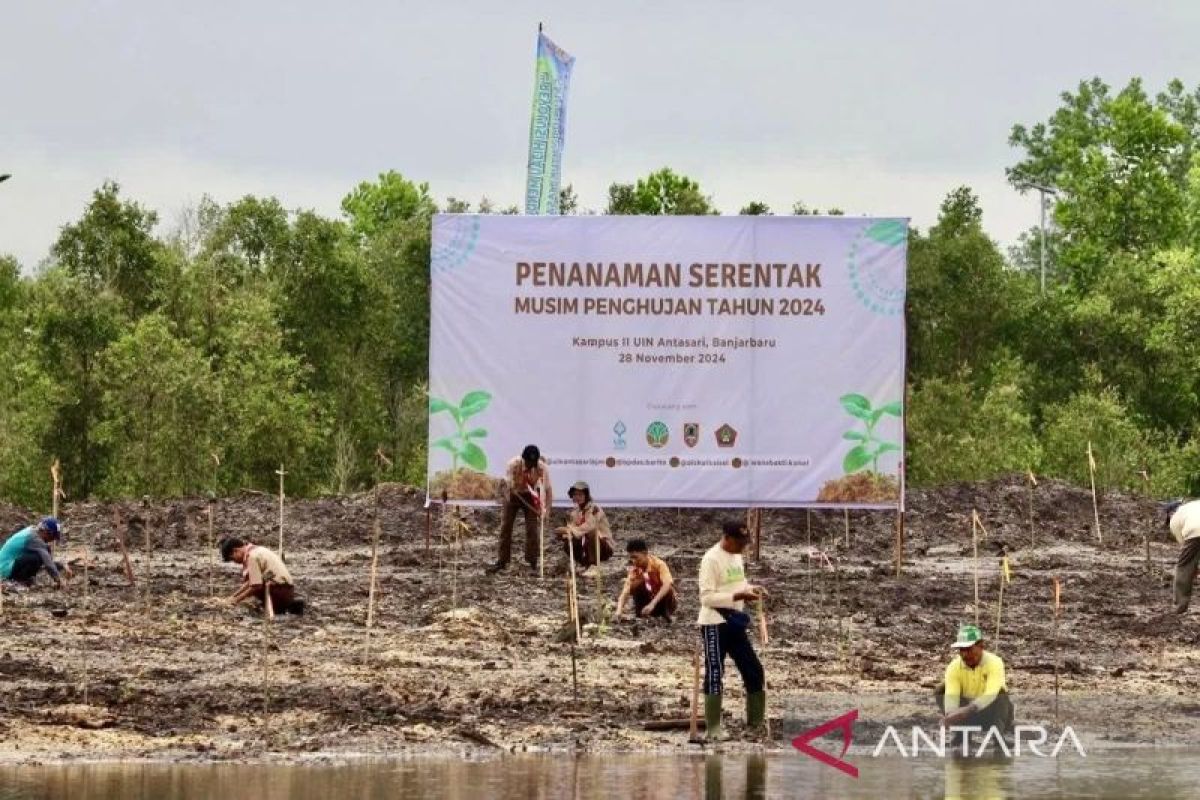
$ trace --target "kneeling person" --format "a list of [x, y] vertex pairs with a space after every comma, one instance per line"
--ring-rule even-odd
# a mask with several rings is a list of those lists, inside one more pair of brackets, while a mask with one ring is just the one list
[[282, 559], [270, 550], [235, 537], [221, 541], [220, 550], [223, 560], [235, 562], [243, 566], [243, 584], [230, 600], [234, 606], [252, 598], [265, 605], [266, 586], [269, 581], [270, 598], [273, 610], [279, 613], [302, 614], [305, 608], [305, 600], [296, 597], [292, 577]]
[[942, 726], [979, 727], [985, 733], [994, 726], [1002, 736], [1013, 729], [1014, 709], [1006, 687], [1005, 667], [1002, 659], [994, 653], [986, 651], [981, 629], [975, 624], [963, 624], [959, 629], [957, 639], [951, 647], [959, 652], [947, 667], [943, 684], [936, 691], [939, 706], [943, 711]]
[[612, 535], [604, 510], [592, 500], [589, 485], [583, 481], [578, 481], [569, 489], [568, 495], [576, 505], [570, 513], [567, 525], [558, 528], [557, 533], [564, 541], [564, 550], [570, 550], [575, 563], [584, 568], [594, 566], [600, 561], [607, 561], [613, 554]]
[[670, 621], [676, 612], [677, 598], [670, 569], [662, 559], [649, 554], [646, 542], [635, 538], [627, 543], [630, 567], [628, 576], [617, 602], [616, 615], [618, 619], [622, 616], [627, 599], [632, 596], [637, 616], [646, 617], [662, 617]]
[[54, 561], [50, 547], [51, 543], [60, 540], [60, 529], [57, 519], [46, 516], [36, 527], [31, 525], [11, 535], [0, 549], [0, 579], [13, 581], [30, 587], [38, 573], [43, 567], [60, 590], [64, 587], [64, 579], [72, 576], [70, 568]]

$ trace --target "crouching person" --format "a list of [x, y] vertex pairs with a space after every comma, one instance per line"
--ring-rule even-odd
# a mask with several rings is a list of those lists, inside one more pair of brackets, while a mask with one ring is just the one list
[[60, 540], [60, 528], [57, 520], [52, 517], [45, 517], [35, 526], [31, 525], [11, 535], [0, 549], [0, 579], [9, 580], [26, 587], [31, 586], [37, 574], [44, 568], [59, 590], [64, 587], [64, 579], [73, 576], [70, 568], [54, 561], [50, 545]]
[[242, 566], [243, 583], [239, 589], [230, 599], [231, 604], [237, 605], [251, 598], [256, 599], [261, 607], [265, 604], [266, 589], [268, 584], [273, 611], [280, 613], [303, 614], [306, 605], [304, 600], [296, 597], [292, 577], [282, 559], [270, 549], [233, 537], [224, 540], [219, 544], [222, 560], [236, 562]]
[[646, 542], [641, 539], [632, 539], [627, 545], [630, 566], [628, 576], [616, 604], [616, 618], [621, 619], [628, 598], [632, 597], [637, 617], [661, 617], [671, 622], [677, 610], [677, 599], [673, 579], [669, 568], [663, 560], [650, 554]]
[[979, 727], [984, 738], [994, 726], [1002, 737], [1012, 732], [1014, 719], [1014, 707], [1007, 692], [1004, 662], [999, 656], [986, 650], [980, 628], [973, 624], [963, 624], [959, 629], [956, 641], [951, 647], [959, 652], [946, 669], [944, 682], [936, 691], [937, 703], [944, 713], [941, 722], [944, 727]]

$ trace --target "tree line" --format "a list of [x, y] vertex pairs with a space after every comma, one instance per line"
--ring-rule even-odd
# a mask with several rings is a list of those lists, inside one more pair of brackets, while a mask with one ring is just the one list
[[[80, 218], [64, 226], [44, 262], [26, 274], [12, 256], [0, 260], [0, 498], [44, 506], [49, 463], [61, 459], [71, 497], [158, 496], [273, 488], [280, 461], [287, 465], [289, 494], [345, 493], [382, 479], [422, 484], [426, 454], [430, 217], [439, 207], [428, 187], [391, 170], [347, 193], [338, 218], [285, 209], [276, 199], [248, 196], [224, 206], [205, 198], [166, 233], [156, 216], [109, 182], [98, 188]], [[966, 185], [949, 190], [933, 227], [909, 233], [907, 477], [915, 485], [987, 478], [1016, 470], [1087, 482], [1087, 443], [1093, 444], [1100, 486], [1167, 494], [1200, 493], [1200, 95], [1175, 81], [1153, 96], [1135, 79], [1118, 92], [1094, 78], [1065, 93], [1049, 120], [1013, 127], [1009, 139], [1019, 158], [1006, 172], [1014, 188], [1048, 197], [1048, 231], [1032, 228], [1006, 253], [987, 234], [977, 197]], [[719, 214], [697, 180], [665, 168], [631, 182], [611, 184], [604, 214]], [[574, 192], [568, 185], [561, 194], [563, 213], [583, 213]], [[766, 203], [750, 199], [738, 213], [771, 214]], [[796, 203], [787, 214], [843, 213]], [[472, 204], [448, 197], [440, 209], [466, 213]], [[474, 211], [514, 214], [483, 199]]]

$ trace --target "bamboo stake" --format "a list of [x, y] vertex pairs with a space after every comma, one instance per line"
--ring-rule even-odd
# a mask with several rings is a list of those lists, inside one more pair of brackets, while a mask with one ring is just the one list
[[699, 713], [698, 709], [699, 701], [700, 675], [700, 648], [698, 645], [692, 652], [693, 680], [692, 684], [691, 707], [689, 733], [689, 741], [694, 741], [698, 739], [698, 719]]
[[1098, 512], [1098, 504], [1095, 479], [1096, 467], [1096, 463], [1093, 454], [1091, 443], [1089, 439], [1087, 446], [1087, 451], [1093, 503], [1095, 528], [1099, 544], [1102, 544], [1102, 539], [1100, 523]]
[[215, 597], [215, 567], [216, 547], [214, 539], [213, 510], [214, 500], [211, 494], [208, 501], [207, 514], [207, 533], [209, 557], [208, 562], [209, 594], [210, 598]]
[[1054, 691], [1055, 695], [1054, 708], [1055, 723], [1057, 726], [1059, 719], [1059, 671], [1060, 649], [1059, 631], [1060, 601], [1061, 590], [1059, 578], [1053, 577], [1053, 601], [1054, 613], [1053, 634], [1055, 655], [1054, 660]]
[[[765, 661], [766, 655], [765, 651], [769, 642], [768, 628], [766, 614], [765, 599], [761, 597], [756, 601], [758, 614], [759, 632], [763, 652], [761, 659]], [[764, 713], [763, 718], [766, 737], [769, 741], [771, 735], [770, 730], [770, 725], [769, 710], [764, 707]], [[767, 673], [764, 667], [763, 674], [763, 692], [767, 693]], [[769, 694], [765, 695], [769, 698]]]
[[269, 580], [264, 582], [264, 634], [262, 656], [263, 727], [265, 735], [269, 736], [269, 705], [270, 701], [269, 682], [269, 652], [272, 636], [272, 629], [271, 624], [274, 618], [274, 610], [270, 592], [271, 584]]
[[973, 556], [974, 598], [974, 611], [975, 625], [979, 624], [980, 611], [979, 588], [978, 538], [977, 529], [979, 522], [977, 511], [973, 509], [972, 514], [972, 534]]
[[114, 536], [116, 540], [123, 559], [123, 570], [129, 586], [133, 586], [136, 583], [133, 572], [131, 563], [125, 541], [124, 522], [121, 517], [119, 508], [114, 507], [113, 512], [113, 524]]
[[577, 666], [576, 663], [576, 643], [571, 643], [571, 658], [572, 686], [573, 700], [576, 704], [578, 700]]
[[574, 626], [576, 641], [580, 641], [581, 637], [581, 629], [578, 611], [577, 589], [576, 584], [574, 552], [573, 541], [569, 539], [568, 544], [569, 563], [568, 582], [568, 611]]
[[1002, 552], [999, 586], [998, 600], [994, 638], [994, 645], [997, 652], [999, 651], [1004, 590], [1007, 581], [1004, 566], [1004, 562], [1006, 557]]
[[374, 622], [377, 585], [378, 549], [381, 532], [381, 525], [379, 517], [378, 484], [376, 484], [375, 511], [374, 515], [371, 562], [370, 578], [364, 647], [364, 658], [370, 660], [370, 639]]
[[432, 503], [427, 501], [425, 509], [425, 519], [426, 523], [425, 530], [425, 553], [428, 554], [430, 546], [432, 519]]
[[[1143, 535], [1145, 554], [1145, 565], [1147, 574], [1152, 575], [1152, 567], [1148, 534], [1144, 531]], [[1147, 470], [1143, 469], [1140, 474], [1144, 482], [1144, 488], [1146, 496], [1150, 497], [1150, 478]]]
[[851, 533], [849, 513], [849, 509], [844, 509], [844, 527], [846, 547], [849, 549], [851, 545]]
[[455, 522], [454, 533], [454, 557], [452, 565], [452, 609], [457, 609], [457, 575], [459, 562], [460, 544], [460, 535], [464, 524], [461, 517], [461, 507], [456, 504], [454, 511]]
[[806, 509], [806, 546], [811, 548], [812, 531], [811, 520], [812, 520], [811, 509]]
[[539, 579], [544, 581], [545, 575], [545, 519], [544, 515], [539, 514]]
[[1034, 512], [1034, 490], [1037, 485], [1037, 480], [1031, 468], [1028, 472], [1028, 514], [1029, 524], [1030, 542], [1031, 550], [1035, 545]]
[[279, 477], [279, 514], [278, 553], [282, 561], [284, 558], [284, 501], [285, 495], [284, 488], [284, 477], [287, 474], [282, 463], [276, 473]]
[[83, 564], [84, 599], [83, 604], [83, 618], [81, 626], [82, 632], [80, 645], [82, 661], [83, 701], [84, 706], [89, 705], [89, 644], [87, 638], [87, 629], [90, 612], [90, 587], [89, 568], [91, 553], [95, 548], [95, 537], [93, 536], [91, 546], [85, 554]]

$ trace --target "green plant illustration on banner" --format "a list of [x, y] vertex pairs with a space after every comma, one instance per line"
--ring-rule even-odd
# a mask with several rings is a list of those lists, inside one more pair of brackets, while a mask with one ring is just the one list
[[843, 433], [843, 439], [856, 443], [843, 459], [843, 469], [846, 474], [857, 472], [869, 464], [874, 472], [878, 473], [878, 458], [888, 452], [899, 452], [901, 448], [898, 443], [883, 440], [876, 436], [875, 431], [877, 425], [884, 416], [900, 417], [902, 413], [902, 403], [898, 400], [890, 402], [877, 408], [872, 408], [870, 400], [861, 394], [851, 393], [842, 396], [839, 401], [848, 414], [862, 422], [865, 431], [851, 430]]
[[450, 436], [439, 438], [431, 443], [429, 447], [444, 449], [452, 455], [452, 470], [457, 470], [460, 462], [471, 468], [481, 472], [486, 471], [488, 462], [486, 454], [476, 441], [487, 436], [487, 430], [480, 427], [467, 430], [467, 421], [486, 409], [492, 398], [491, 394], [482, 390], [473, 390], [464, 395], [459, 404], [455, 405], [441, 398], [430, 397], [429, 412], [431, 417], [439, 412], [448, 412], [455, 422], [456, 432]]

